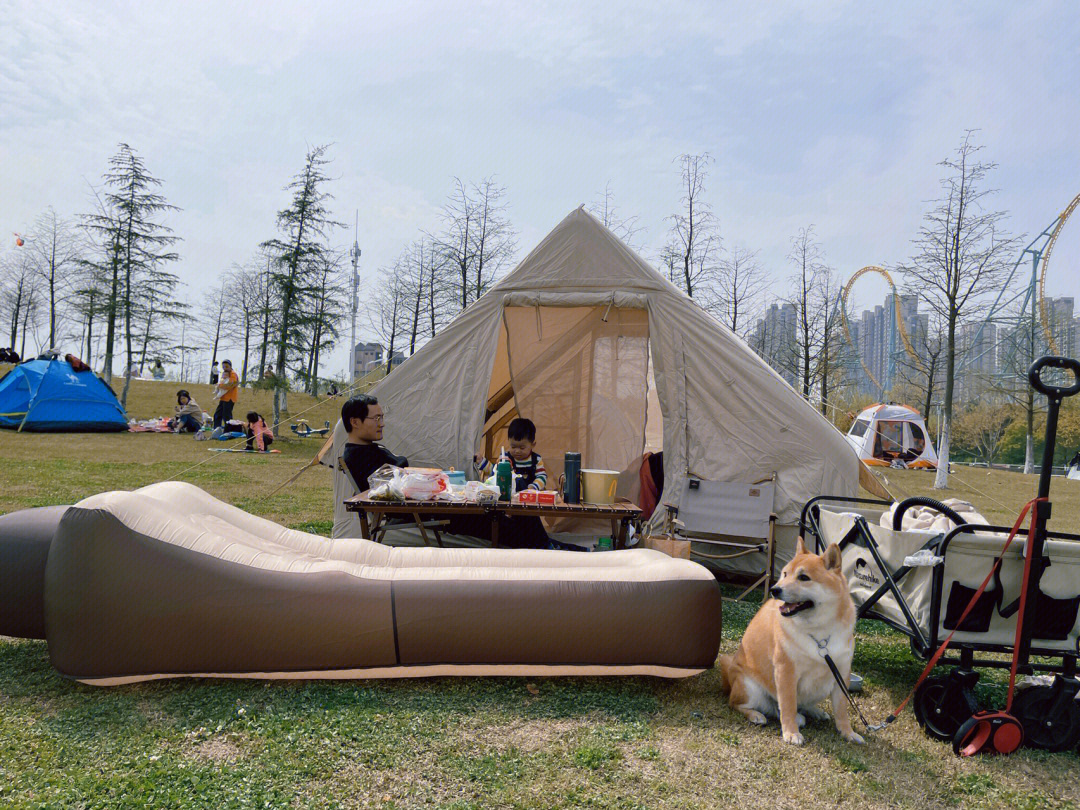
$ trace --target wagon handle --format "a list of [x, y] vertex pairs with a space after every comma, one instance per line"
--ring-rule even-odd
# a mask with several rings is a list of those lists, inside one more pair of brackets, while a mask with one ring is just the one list
[[[1039, 358], [1031, 365], [1028, 371], [1028, 378], [1030, 383], [1035, 390], [1049, 398], [1058, 400], [1072, 396], [1080, 392], [1080, 361], [1068, 357], [1047, 355]], [[1048, 367], [1065, 369], [1072, 372], [1074, 379], [1072, 385], [1066, 387], [1050, 385], [1041, 380], [1041, 370]]]

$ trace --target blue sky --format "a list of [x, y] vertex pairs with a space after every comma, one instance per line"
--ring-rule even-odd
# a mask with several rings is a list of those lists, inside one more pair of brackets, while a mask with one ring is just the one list
[[[594, 201], [609, 182], [622, 215], [638, 215], [647, 258], [658, 252], [680, 195], [675, 155], [708, 151], [715, 159], [707, 189], [726, 244], [754, 249], [782, 292], [790, 236], [813, 223], [829, 262], [845, 276], [866, 264], [902, 262], [940, 176], [938, 166], [971, 127], [999, 169], [992, 177], [996, 206], [1010, 211], [1015, 232], [1038, 232], [1080, 191], [1080, 9], [1073, 3], [651, 3], [509, 2], [356, 4], [32, 3], [0, 2], [0, 231], [24, 230], [48, 204], [69, 216], [91, 207], [87, 180], [96, 183], [119, 140], [133, 144], [180, 211], [169, 220], [178, 235], [188, 299], [273, 233], [275, 212], [287, 201], [282, 187], [299, 168], [308, 145], [331, 142], [337, 218], [351, 223], [358, 208], [365, 276], [391, 261], [422, 228], [433, 228], [454, 176], [473, 181], [493, 174], [505, 187], [523, 255], [573, 207]], [[1080, 222], [1075, 222], [1056, 250], [1050, 293], [1080, 295]]]

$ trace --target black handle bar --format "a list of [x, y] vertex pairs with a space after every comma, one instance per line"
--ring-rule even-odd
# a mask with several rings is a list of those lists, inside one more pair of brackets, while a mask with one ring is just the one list
[[[1080, 392], [1080, 361], [1062, 356], [1052, 356], [1048, 355], [1039, 358], [1031, 365], [1028, 371], [1028, 379], [1033, 388], [1048, 397], [1060, 399], [1072, 396]], [[1047, 367], [1064, 369], [1072, 372], [1074, 379], [1072, 386], [1065, 387], [1050, 385], [1043, 382], [1040, 375], [1042, 370]]]

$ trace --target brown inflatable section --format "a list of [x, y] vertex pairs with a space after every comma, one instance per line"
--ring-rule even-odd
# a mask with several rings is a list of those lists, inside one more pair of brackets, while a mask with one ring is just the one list
[[108, 684], [175, 676], [258, 677], [376, 677], [440, 674], [694, 674], [714, 665], [720, 640], [721, 602], [718, 584], [702, 566], [646, 549], [585, 555], [557, 551], [391, 548], [360, 539], [329, 539], [284, 528], [222, 503], [193, 486], [172, 482], [133, 492], [104, 493], [69, 508], [58, 525], [45, 572], [45, 617], [52, 663], [64, 675], [91, 683]]
[[43, 592], [46, 564], [51, 542], [61, 519], [69, 506], [51, 506], [23, 510], [0, 516], [0, 635], [36, 639], [45, 639], [44, 598]]

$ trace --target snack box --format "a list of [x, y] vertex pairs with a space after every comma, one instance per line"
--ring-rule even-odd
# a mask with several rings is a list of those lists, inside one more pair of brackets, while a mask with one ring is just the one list
[[556, 493], [552, 491], [525, 490], [517, 494], [519, 503], [524, 504], [532, 504], [553, 506], [556, 502]]

